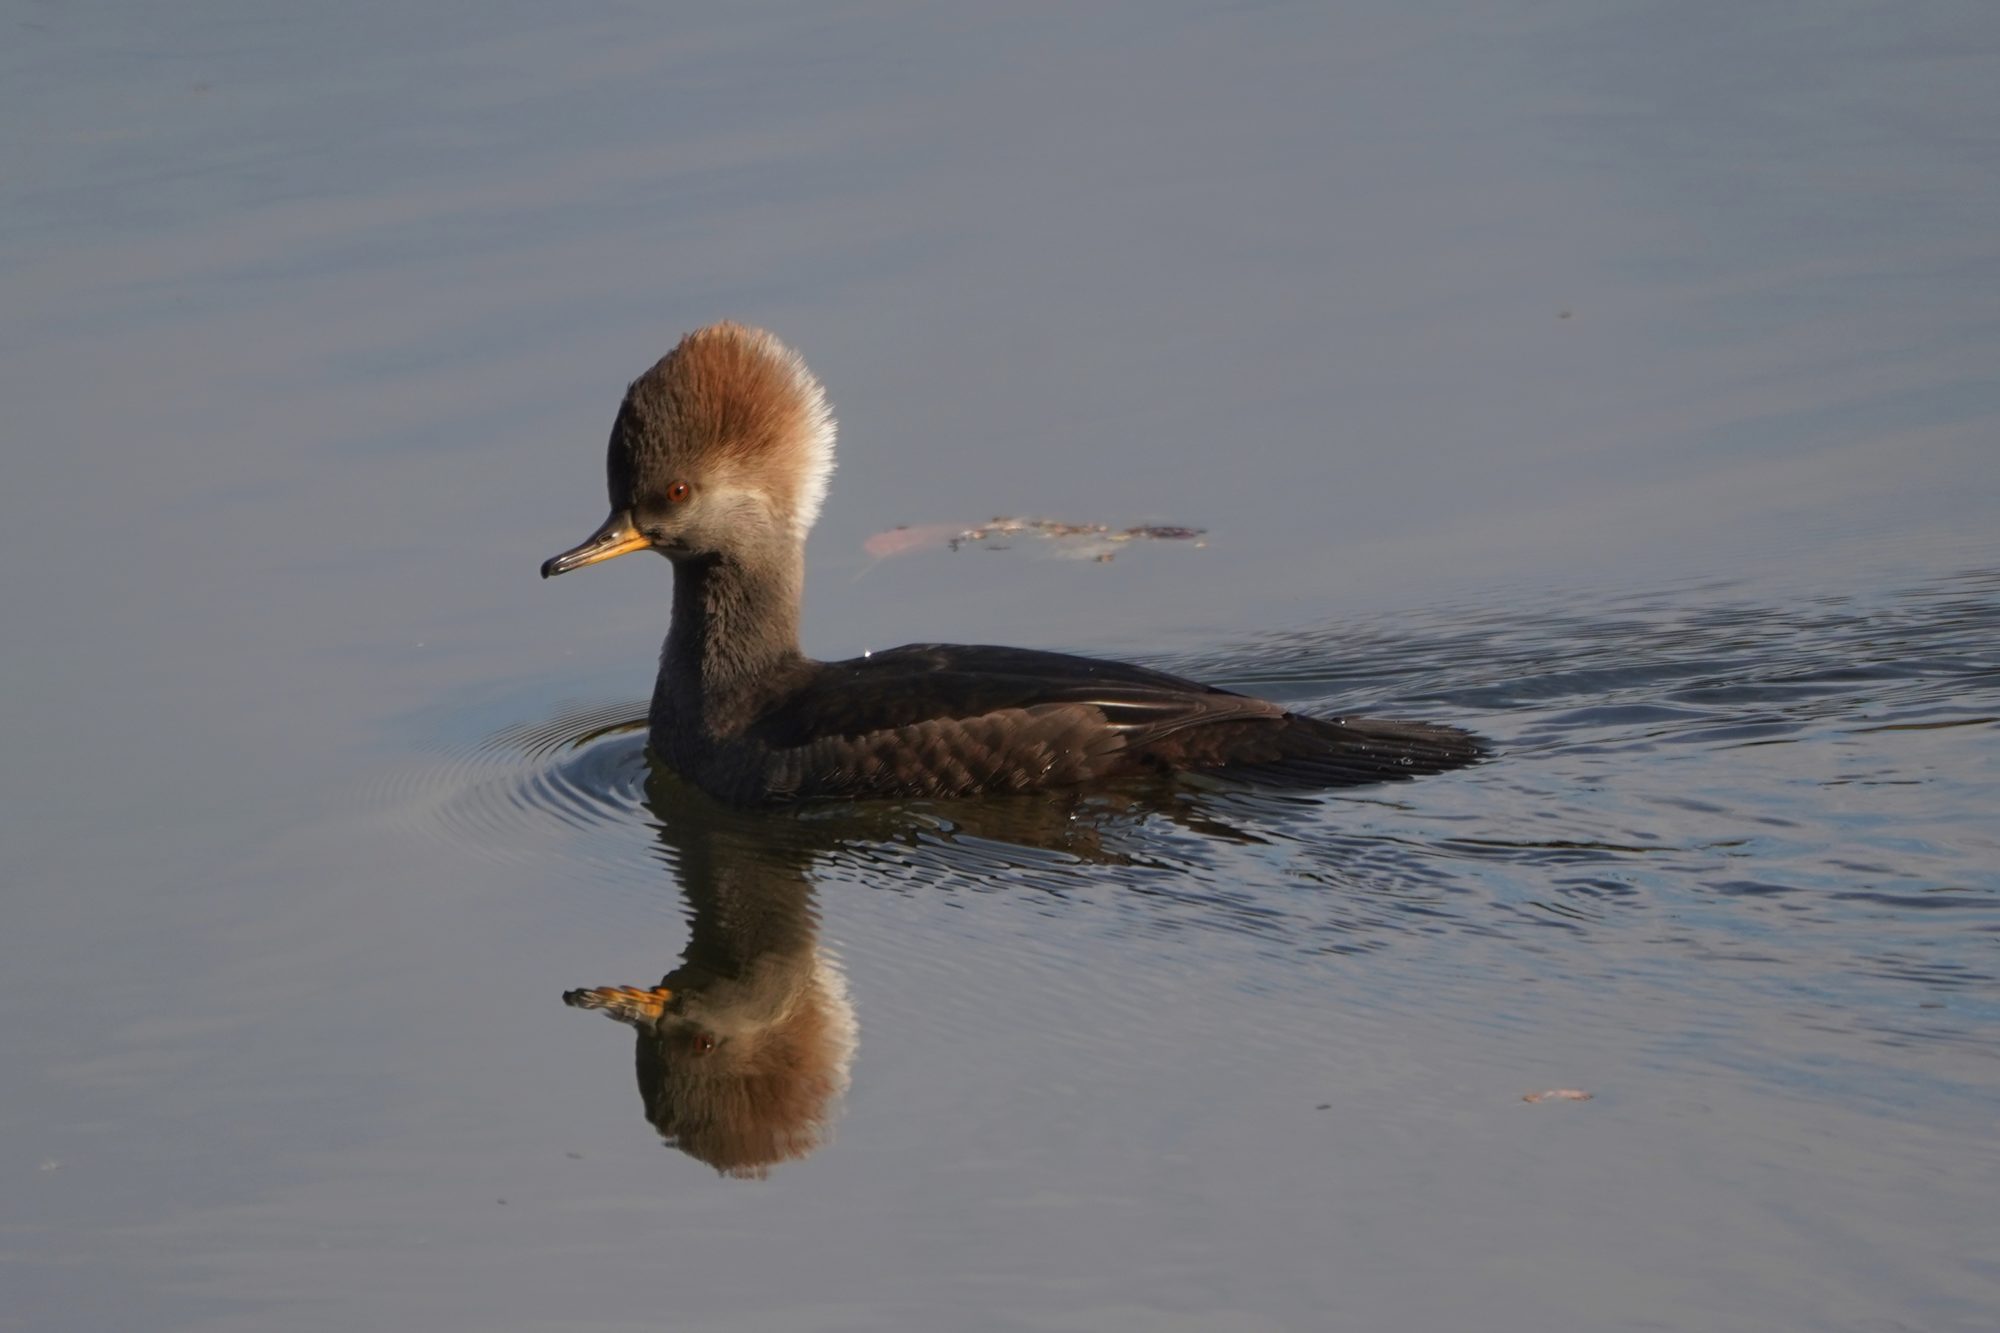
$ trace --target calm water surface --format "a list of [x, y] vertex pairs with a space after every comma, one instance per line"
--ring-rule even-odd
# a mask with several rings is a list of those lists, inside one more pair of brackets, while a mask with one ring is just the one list
[[[2000, 1316], [2000, 294], [2000, 23], [1989, 5], [1280, 6], [1153, 4], [1016, 12], [871, 5], [371, 10], [15, 5], [0, 50], [0, 555], [0, 711], [1, 1327], [40, 1329], [1993, 1329]], [[543, 586], [534, 567], [602, 518], [601, 448], [621, 387], [686, 329], [725, 315], [770, 324], [825, 377], [843, 423], [841, 468], [811, 550], [806, 646], [829, 658], [923, 638], [1115, 652], [1313, 709], [1434, 717], [1493, 737], [1492, 762], [1423, 782], [1303, 796], [1204, 783], [1013, 800], [732, 815], [649, 771], [635, 730], [668, 605], [665, 567], [633, 560]], [[1205, 526], [1208, 544], [1134, 543], [1100, 564], [1040, 543], [871, 558], [874, 533], [999, 515]], [[697, 1024], [650, 1022], [663, 976]]]

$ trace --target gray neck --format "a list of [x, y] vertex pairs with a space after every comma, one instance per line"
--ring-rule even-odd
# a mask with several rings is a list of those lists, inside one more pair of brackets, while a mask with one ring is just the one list
[[751, 561], [719, 557], [676, 562], [672, 619], [652, 706], [651, 724], [657, 744], [665, 736], [672, 760], [690, 760], [745, 728], [770, 698], [787, 686], [804, 660], [797, 643], [803, 583], [803, 552], [791, 549], [779, 555]]

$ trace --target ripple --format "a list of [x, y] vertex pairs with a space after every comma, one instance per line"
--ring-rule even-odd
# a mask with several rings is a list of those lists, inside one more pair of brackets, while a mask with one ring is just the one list
[[[1687, 590], [1598, 604], [1455, 610], [1257, 640], [1217, 654], [1156, 660], [1173, 670], [1287, 696], [1305, 709], [1442, 715], [1497, 739], [1495, 762], [1407, 787], [1285, 795], [1209, 784], [946, 802], [820, 807], [751, 825], [743, 847], [787, 842], [832, 899], [887, 894], [882, 948], [924, 967], [940, 936], [977, 936], [1012, 915], [1020, 929], [1007, 948], [1056, 957], [1076, 939], [1122, 939], [1160, 959], [1242, 958], [1244, 976], [1308, 976], [1316, 960], [1397, 950], [1413, 996], [1463, 995], [1475, 1009], [1501, 976], [1529, 985], [1552, 969], [1588, 987], [1652, 986], [1753, 1012], [1774, 997], [1851, 1032], [1900, 1041], [1912, 996], [1992, 992], [1990, 952], [2000, 894], [1994, 871], [1992, 731], [2000, 714], [2000, 581], [1976, 578], [1868, 602], [1842, 596], [1780, 605], [1689, 603]], [[481, 854], [607, 867], [613, 879], [655, 892], [678, 873], [673, 826], [717, 817], [649, 776], [638, 706], [618, 703], [569, 708], [443, 753], [404, 781], [403, 803], [425, 827]], [[1431, 1003], [1384, 994], [1374, 1004]]]
[[563, 856], [599, 866], [632, 867], [647, 861], [646, 841], [621, 835], [646, 829], [645, 786], [649, 771], [645, 751], [645, 717], [634, 703], [612, 703], [573, 708], [544, 720], [509, 728], [465, 747], [446, 751], [431, 763], [403, 775], [402, 808], [418, 826], [482, 854], [515, 861], [539, 858], [558, 848]]

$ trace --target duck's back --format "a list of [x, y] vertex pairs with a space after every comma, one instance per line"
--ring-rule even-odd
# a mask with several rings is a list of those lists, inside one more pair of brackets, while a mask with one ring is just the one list
[[736, 737], [724, 740], [695, 779], [716, 794], [742, 802], [789, 802], [819, 798], [953, 796], [1070, 785], [1144, 773], [1218, 771], [1273, 785], [1323, 787], [1405, 778], [1462, 766], [1482, 754], [1476, 738], [1458, 729], [1427, 724], [1307, 717], [1269, 703], [1144, 667], [1019, 648], [966, 645], [911, 645], [845, 661], [815, 664]]

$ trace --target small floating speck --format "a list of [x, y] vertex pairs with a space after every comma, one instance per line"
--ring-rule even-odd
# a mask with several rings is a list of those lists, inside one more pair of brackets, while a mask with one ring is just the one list
[[1523, 1096], [1522, 1101], [1530, 1103], [1539, 1103], [1547, 1101], [1573, 1101], [1578, 1102], [1591, 1100], [1595, 1094], [1583, 1090], [1563, 1088], [1565, 1089], [1550, 1089], [1538, 1092], [1532, 1092]]

